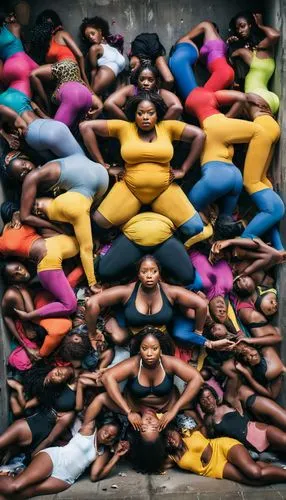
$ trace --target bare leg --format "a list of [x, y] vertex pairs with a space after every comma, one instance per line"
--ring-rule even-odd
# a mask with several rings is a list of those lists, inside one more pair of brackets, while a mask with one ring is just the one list
[[20, 474], [16, 478], [6, 477], [0, 477], [0, 493], [8, 496], [11, 495], [14, 497], [27, 488], [31, 486], [36, 484], [41, 483], [45, 480], [51, 475], [53, 468], [53, 464], [51, 459], [47, 453], [41, 452], [35, 457], [27, 468]]
[[52, 494], [55, 494], [63, 491], [69, 488], [70, 486], [69, 484], [56, 478], [50, 477], [49, 478], [40, 483], [26, 488], [19, 493], [14, 497], [18, 500], [27, 499], [37, 496]]
[[104, 90], [109, 87], [111, 83], [115, 80], [115, 75], [111, 69], [107, 67], [106, 67], [101, 66], [98, 70], [96, 75], [93, 81], [92, 87], [93, 91], [97, 94], [99, 94]]
[[172, 74], [164, 57], [163, 56], [159, 56], [155, 61], [155, 65], [160, 73], [164, 82], [164, 87], [169, 90], [171, 90], [174, 84], [174, 78]]
[[283, 451], [285, 454], [286, 448], [286, 433], [275, 427], [271, 425], [268, 425], [267, 428], [266, 435], [269, 442], [272, 450], [279, 451]]
[[[267, 417], [271, 422], [271, 423], [279, 428], [284, 431], [286, 431], [286, 410], [274, 401], [266, 397], [257, 395], [253, 404], [251, 408], [252, 413], [259, 419]], [[241, 396], [242, 401], [245, 402], [248, 397], [252, 394], [255, 394], [251, 389], [241, 386], [239, 391]]]
[[25, 419], [21, 419], [16, 421], [8, 427], [4, 433], [0, 437], [0, 449], [4, 449], [11, 446], [16, 444], [20, 446], [26, 446], [32, 443], [32, 434], [28, 424]]
[[114, 318], [112, 317], [106, 321], [105, 329], [112, 341], [117, 345], [125, 345], [129, 339], [129, 333], [127, 329], [119, 326], [118, 321]]

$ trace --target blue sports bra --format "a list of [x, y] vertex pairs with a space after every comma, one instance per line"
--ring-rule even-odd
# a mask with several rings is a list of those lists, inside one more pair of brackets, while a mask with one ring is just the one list
[[166, 373], [163, 367], [161, 360], [160, 359], [160, 363], [161, 367], [165, 374], [163, 381], [159, 384], [155, 386], [144, 386], [140, 384], [139, 379], [142, 367], [142, 358], [140, 361], [139, 371], [137, 376], [131, 379], [129, 379], [126, 386], [130, 394], [135, 398], [139, 399], [147, 397], [151, 395], [158, 397], [163, 397], [169, 395], [173, 388], [174, 383], [173, 380], [173, 375]]
[[21, 40], [17, 37], [4, 25], [0, 30], [0, 58], [4, 61], [8, 59], [10, 57], [19, 52], [24, 52], [23, 44], [22, 44]]

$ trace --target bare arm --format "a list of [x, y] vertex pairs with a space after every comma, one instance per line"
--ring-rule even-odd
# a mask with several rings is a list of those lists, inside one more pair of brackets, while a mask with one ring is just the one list
[[110, 452], [107, 451], [102, 455], [98, 457], [92, 466], [91, 471], [91, 480], [96, 481], [100, 480], [106, 477], [111, 471], [118, 462], [121, 456], [125, 455], [129, 449], [129, 443], [126, 441], [120, 441], [117, 445], [114, 454], [111, 456]]
[[265, 387], [258, 382], [253, 376], [248, 369], [239, 363], [236, 363], [236, 368], [239, 372], [243, 374], [248, 383], [253, 390], [259, 394], [266, 397], [273, 398], [273, 397], [272, 393], [269, 387]]
[[190, 150], [185, 160], [180, 168], [172, 171], [174, 178], [180, 178], [184, 177], [191, 167], [200, 156], [204, 145], [205, 139], [205, 133], [199, 128], [195, 126], [190, 125], [186, 125], [181, 135], [180, 140], [184, 142], [191, 142]]
[[117, 406], [121, 409], [124, 414], [129, 415], [131, 410], [126, 400], [120, 392], [119, 383], [131, 376], [135, 376], [138, 366], [138, 358], [139, 357], [135, 356], [122, 362], [105, 371], [102, 377], [102, 381], [108, 394]]
[[248, 338], [250, 337], [243, 338], [237, 342], [237, 344], [243, 342], [244, 342], [251, 345], [260, 346], [272, 346], [281, 343], [281, 337], [278, 333], [274, 333], [272, 334], [271, 334], [259, 337], [254, 337]]
[[192, 30], [187, 33], [184, 37], [186, 39], [192, 40], [197, 37], [203, 34], [216, 35], [216, 39], [218, 37], [215, 30], [213, 24], [207, 21], [204, 21], [195, 26]]
[[183, 107], [178, 97], [173, 93], [167, 90], [163, 89], [160, 89], [160, 94], [168, 108], [168, 109], [163, 119], [166, 120], [174, 120], [178, 119], [181, 115], [183, 111]]
[[52, 78], [52, 64], [47, 64], [42, 66], [41, 66], [34, 70], [30, 75], [31, 86], [39, 97], [42, 105], [43, 103], [46, 112], [50, 113], [50, 104], [42, 82], [43, 81], [50, 81]]
[[128, 86], [121, 88], [115, 92], [110, 95], [106, 100], [104, 104], [104, 108], [108, 113], [111, 118], [115, 118], [123, 120], [128, 121], [127, 117], [124, 112], [123, 109], [124, 106], [128, 97], [134, 96], [134, 85], [128, 85]]
[[265, 49], [270, 48], [277, 44], [280, 38], [280, 32], [274, 28], [264, 25], [263, 22], [262, 15], [257, 13], [254, 16], [257, 25], [260, 30], [265, 34], [265, 38], [257, 45], [257, 49]]
[[109, 137], [109, 133], [108, 129], [107, 120], [90, 120], [92, 121], [86, 121], [82, 122], [79, 126], [80, 132], [84, 141], [84, 143], [93, 160], [100, 163], [104, 165], [105, 163], [100, 151], [97, 140], [97, 135], [104, 137]]
[[47, 437], [47, 438], [43, 440], [33, 452], [33, 456], [40, 451], [50, 446], [54, 443], [56, 439], [58, 439], [65, 429], [70, 425], [74, 418], [75, 414], [74, 412], [67, 412], [60, 416], [59, 415], [57, 421], [54, 427], [51, 432]]
[[86, 85], [90, 88], [85, 69], [85, 64], [84, 57], [81, 51], [71, 35], [65, 31], [63, 31], [61, 35], [63, 40], [69, 48], [73, 53], [77, 60], [78, 64], [80, 68], [82, 78]]

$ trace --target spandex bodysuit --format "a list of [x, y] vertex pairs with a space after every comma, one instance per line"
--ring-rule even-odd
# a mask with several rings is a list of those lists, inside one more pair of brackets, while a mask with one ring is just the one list
[[213, 425], [216, 434], [222, 436], [229, 436], [242, 442], [248, 449], [250, 446], [261, 452], [267, 449], [269, 445], [266, 434], [266, 428], [259, 428], [256, 424], [256, 422], [251, 421], [247, 415], [240, 415], [236, 410], [225, 414], [219, 423], [214, 422]]
[[29, 78], [32, 71], [39, 66], [25, 53], [23, 45], [20, 39], [17, 37], [4, 25], [0, 30], [0, 58], [4, 62], [1, 77], [5, 87], [13, 88], [21, 92], [30, 98], [32, 94], [30, 84], [30, 80]]
[[120, 120], [108, 120], [109, 135], [118, 138], [121, 144], [121, 155], [125, 162], [125, 174], [124, 179], [116, 183], [100, 205], [98, 211], [113, 225], [119, 226], [125, 223], [138, 213], [142, 205], [150, 205], [153, 211], [169, 218], [180, 231], [183, 237], [187, 239], [203, 231], [203, 224], [199, 214], [195, 210], [180, 187], [176, 184], [170, 182], [170, 161], [173, 155], [172, 141], [180, 139], [186, 124], [171, 120], [162, 121], [156, 125], [156, 138], [152, 143], [143, 141], [139, 136], [135, 123], [131, 123]]
[[125, 59], [123, 55], [114, 47], [113, 47], [108, 44], [104, 43], [99, 45], [103, 48], [103, 53], [98, 59], [96, 64], [100, 67], [104, 66], [112, 70], [116, 78], [119, 73], [123, 71], [125, 67]]
[[234, 80], [234, 71], [232, 67], [228, 64], [226, 57], [227, 50], [227, 46], [225, 42], [221, 39], [217, 39], [213, 40], [209, 40], [204, 43], [200, 50], [200, 57], [206, 60], [206, 65], [211, 76], [204, 85], [204, 88], [213, 92], [227, 88], [231, 86]]

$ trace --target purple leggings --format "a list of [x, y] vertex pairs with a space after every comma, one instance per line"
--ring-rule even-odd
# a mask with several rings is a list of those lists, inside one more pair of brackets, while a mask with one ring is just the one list
[[231, 269], [227, 262], [222, 260], [212, 266], [206, 256], [195, 250], [190, 250], [189, 256], [193, 266], [194, 267], [202, 285], [203, 290], [206, 294], [208, 299], [210, 300], [214, 297], [227, 295], [233, 288], [233, 277]]
[[69, 127], [71, 127], [81, 114], [85, 114], [92, 106], [92, 95], [89, 89], [84, 85], [78, 82], [68, 82], [62, 84], [59, 88], [56, 94], [57, 101], [60, 103], [59, 107], [54, 117], [54, 119], [64, 123]]
[[36, 310], [40, 318], [45, 318], [67, 316], [76, 311], [77, 305], [76, 297], [62, 269], [56, 269], [54, 270], [45, 270], [38, 273], [39, 280], [44, 289], [48, 290], [59, 301], [50, 303]]

